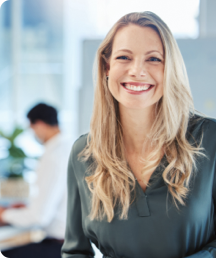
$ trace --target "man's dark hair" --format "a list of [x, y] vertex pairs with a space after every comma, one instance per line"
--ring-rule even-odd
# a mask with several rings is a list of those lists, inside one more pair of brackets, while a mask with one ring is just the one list
[[27, 117], [30, 121], [33, 124], [37, 122], [38, 120], [42, 121], [47, 124], [53, 126], [54, 126], [58, 125], [57, 110], [53, 107], [44, 103], [40, 103], [35, 106], [27, 113]]

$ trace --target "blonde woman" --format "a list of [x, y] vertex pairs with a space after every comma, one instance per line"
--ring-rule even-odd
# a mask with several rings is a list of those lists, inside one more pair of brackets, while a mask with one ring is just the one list
[[180, 258], [184, 257], [199, 258], [205, 258], [216, 257], [216, 239], [214, 229], [214, 200], [216, 200], [215, 164], [216, 142], [216, 121], [194, 114], [193, 103], [183, 60], [175, 40], [166, 24], [156, 14], [149, 12], [127, 14], [116, 23], [105, 38], [98, 50], [98, 60], [97, 83], [95, 91], [94, 109], [89, 134], [81, 136], [74, 144], [69, 162], [68, 179], [68, 211], [65, 241], [62, 250], [62, 258], [85, 258], [94, 256], [91, 241], [97, 246], [106, 258]]

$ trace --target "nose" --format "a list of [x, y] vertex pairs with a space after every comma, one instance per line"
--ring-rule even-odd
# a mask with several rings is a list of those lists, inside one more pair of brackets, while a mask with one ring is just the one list
[[133, 60], [135, 61], [131, 62], [131, 65], [129, 70], [129, 74], [130, 76], [138, 78], [141, 77], [141, 78], [146, 76], [147, 74], [146, 68], [144, 63], [143, 60]]

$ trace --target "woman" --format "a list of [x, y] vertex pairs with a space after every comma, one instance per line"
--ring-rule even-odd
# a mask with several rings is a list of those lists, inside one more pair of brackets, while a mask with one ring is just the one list
[[69, 162], [68, 183], [68, 210], [66, 236], [62, 251], [62, 258], [81, 257], [85, 258], [94, 256], [90, 241], [98, 247], [105, 257], [118, 258], [137, 258], [141, 257], [154, 258], [179, 258], [183, 257], [204, 258], [216, 257], [216, 240], [214, 230], [214, 201], [216, 197], [215, 168], [216, 121], [195, 115], [193, 111], [193, 104], [184, 63], [177, 45], [167, 25], [157, 16], [150, 12], [127, 14], [115, 24], [102, 43], [98, 51], [98, 74], [93, 115], [89, 135], [81, 136], [74, 144]]

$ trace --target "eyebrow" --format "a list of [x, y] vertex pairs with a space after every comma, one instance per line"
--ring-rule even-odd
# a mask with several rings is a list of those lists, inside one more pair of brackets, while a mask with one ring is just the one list
[[[131, 54], [132, 54], [132, 51], [131, 51], [127, 49], [120, 49], [115, 52], [113, 53], [115, 54], [121, 51], [127, 52]], [[149, 54], [153, 52], [157, 52], [158, 53], [162, 56], [164, 55], [160, 52], [156, 50], [151, 50], [145, 53], [146, 55]]]
[[120, 49], [115, 52], [113, 53], [116, 54], [118, 52], [122, 51], [130, 53], [131, 53], [133, 52], [127, 49]]
[[151, 50], [151, 51], [146, 52], [146, 54], [149, 54], [153, 52], [157, 52], [158, 53], [162, 56], [164, 55], [159, 51], [155, 50]]

